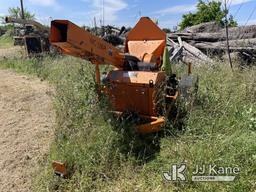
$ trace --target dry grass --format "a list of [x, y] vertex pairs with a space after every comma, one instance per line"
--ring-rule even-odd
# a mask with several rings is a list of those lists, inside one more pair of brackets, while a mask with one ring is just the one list
[[11, 37], [7, 35], [4, 35], [0, 36], [0, 48], [9, 48], [13, 46], [13, 41]]
[[[68, 57], [46, 57], [40, 60], [10, 60], [0, 61], [0, 66], [15, 68], [16, 70], [34, 74], [53, 83], [56, 87], [55, 110], [56, 108], [58, 126], [55, 135], [55, 141], [51, 147], [51, 153], [48, 160], [42, 164], [42, 173], [35, 182], [35, 191], [192, 191], [253, 191], [256, 187], [256, 163], [256, 144], [255, 140], [256, 134], [256, 94], [255, 85], [256, 81], [255, 68], [242, 70], [236, 69], [233, 74], [228, 66], [222, 63], [216, 63], [215, 68], [200, 67], [194, 70], [200, 77], [199, 93], [194, 106], [189, 113], [184, 132], [175, 131], [170, 135], [151, 135], [147, 137], [136, 135], [132, 136], [120, 130], [126, 129], [130, 125], [114, 125], [115, 121], [106, 115], [106, 108], [104, 104], [98, 104], [96, 99], [93, 67], [86, 62]], [[204, 183], [196, 183], [191, 181], [175, 183], [163, 181], [162, 171], [168, 171], [172, 164], [186, 162], [190, 169], [197, 164], [215, 164], [219, 166], [240, 166], [241, 172], [235, 182], [225, 183], [221, 182], [215, 183], [208, 182]], [[50, 164], [51, 160], [59, 160], [67, 162], [71, 171], [71, 177], [65, 180], [53, 176]]]

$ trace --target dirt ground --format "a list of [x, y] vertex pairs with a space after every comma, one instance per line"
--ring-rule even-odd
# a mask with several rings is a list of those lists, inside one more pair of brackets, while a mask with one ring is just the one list
[[41, 82], [39, 79], [17, 74], [9, 70], [0, 70], [0, 192], [23, 192], [31, 191], [31, 185], [32, 179], [38, 170], [39, 164], [46, 156], [49, 149], [49, 145], [53, 137], [55, 115], [53, 110], [52, 99], [53, 89], [45, 82]]
[[19, 46], [15, 46], [15, 47], [8, 48], [4, 48], [0, 49], [0, 58], [4, 58], [5, 57], [7, 58], [20, 57], [25, 55], [24, 50], [24, 48]]

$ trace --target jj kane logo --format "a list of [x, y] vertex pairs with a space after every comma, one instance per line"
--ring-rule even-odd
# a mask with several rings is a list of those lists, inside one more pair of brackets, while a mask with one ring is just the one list
[[[231, 182], [229, 181], [234, 181], [235, 177], [240, 173], [240, 169], [237, 167], [233, 167], [229, 166], [223, 167], [215, 165], [196, 165], [193, 169], [192, 176], [191, 180], [196, 182], [211, 181], [216, 181], [214, 182], [222, 181]], [[180, 164], [182, 165], [175, 164], [173, 166], [172, 164], [170, 171], [166, 172], [163, 173], [163, 176], [166, 181], [186, 181], [187, 179], [187, 174], [188, 170], [186, 164]]]
[[181, 181], [186, 181], [186, 177], [185, 174], [186, 170], [186, 166], [187, 165], [183, 164], [179, 166], [175, 164], [176, 165], [172, 165], [172, 167], [170, 171], [171, 172], [164, 172], [164, 178], [168, 181], [176, 181], [180, 180]]

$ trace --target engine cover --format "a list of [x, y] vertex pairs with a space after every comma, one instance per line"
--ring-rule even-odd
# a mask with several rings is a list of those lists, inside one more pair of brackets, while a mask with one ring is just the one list
[[108, 74], [107, 79], [108, 85], [106, 86], [109, 97], [113, 107], [115, 111], [121, 112], [130, 111], [138, 113], [139, 115], [152, 116], [157, 116], [155, 108], [154, 99], [154, 94], [159, 84], [165, 80], [166, 76], [164, 72], [157, 72], [135, 71], [127, 71], [115, 70], [117, 71], [112, 71]]

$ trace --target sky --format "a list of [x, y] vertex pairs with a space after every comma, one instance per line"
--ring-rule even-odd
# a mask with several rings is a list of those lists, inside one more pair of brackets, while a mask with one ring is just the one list
[[[48, 25], [52, 19], [67, 19], [79, 25], [93, 26], [94, 17], [98, 26], [101, 25], [103, 16], [103, 1], [104, 3], [104, 12], [105, 24], [109, 24], [117, 26], [134, 26], [141, 16], [148, 16], [159, 21], [159, 25], [162, 27], [166, 27], [172, 29], [180, 22], [183, 14], [195, 11], [197, 0], [23, 0], [26, 9], [35, 14], [38, 21]], [[227, 0], [231, 15], [233, 15], [240, 25], [256, 24], [256, 0]], [[8, 8], [11, 7], [20, 6], [20, 0], [0, 0], [0, 16], [8, 15]], [[218, 0], [223, 1], [225, 0]]]

